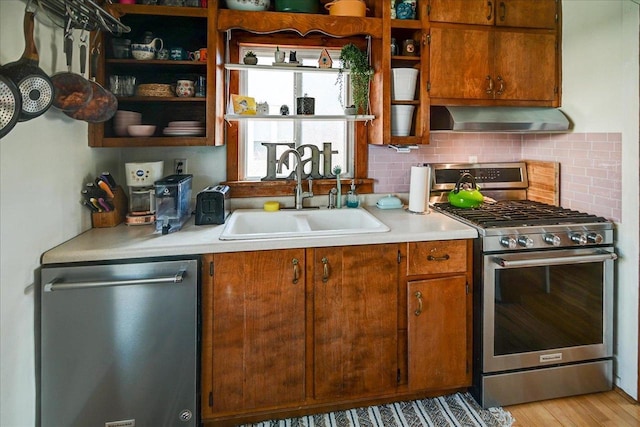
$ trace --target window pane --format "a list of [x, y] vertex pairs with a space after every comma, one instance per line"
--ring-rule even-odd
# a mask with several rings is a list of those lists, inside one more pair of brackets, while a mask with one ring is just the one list
[[[353, 123], [341, 121], [296, 121], [292, 120], [256, 121], [238, 121], [240, 128], [240, 164], [244, 166], [240, 173], [241, 179], [254, 180], [261, 179], [267, 175], [267, 149], [261, 144], [266, 143], [284, 144], [277, 147], [276, 152], [277, 159], [287, 148], [313, 144], [321, 154], [326, 151], [338, 152], [331, 155], [330, 168], [336, 165], [341, 165], [343, 177], [352, 176], [353, 164], [352, 156], [353, 132]], [[279, 115], [281, 106], [286, 105], [290, 114], [296, 114], [296, 98], [306, 95], [315, 99], [315, 115], [343, 115], [343, 110], [339, 98], [339, 88], [336, 84], [337, 74], [316, 72], [310, 73], [247, 70], [241, 73], [240, 80], [241, 92], [256, 99], [258, 103], [267, 102], [269, 106], [269, 115]], [[244, 57], [244, 52], [251, 50], [258, 56], [258, 65], [269, 65], [273, 63], [275, 48], [253, 48], [242, 48], [240, 55]], [[321, 49], [305, 49], [296, 51], [297, 60], [307, 66], [317, 66]], [[318, 171], [320, 175], [326, 176], [332, 174], [331, 170], [324, 171], [324, 156], [320, 154]], [[334, 63], [334, 68], [338, 66], [339, 50], [329, 51]], [[285, 167], [277, 177], [282, 178], [288, 177], [292, 170]], [[302, 155], [306, 159], [311, 158], [311, 149], [306, 148]], [[305, 167], [305, 173], [312, 173], [311, 165], [309, 161]], [[331, 150], [325, 150], [324, 143], [331, 143]], [[289, 165], [292, 169], [296, 163], [291, 158]]]

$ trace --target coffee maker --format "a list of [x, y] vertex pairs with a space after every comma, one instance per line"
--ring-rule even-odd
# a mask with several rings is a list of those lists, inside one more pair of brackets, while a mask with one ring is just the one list
[[156, 210], [155, 191], [154, 182], [162, 178], [164, 161], [158, 161], [156, 162], [134, 162], [125, 164], [126, 182], [129, 188], [129, 211], [124, 222], [129, 225], [139, 225], [154, 224]]

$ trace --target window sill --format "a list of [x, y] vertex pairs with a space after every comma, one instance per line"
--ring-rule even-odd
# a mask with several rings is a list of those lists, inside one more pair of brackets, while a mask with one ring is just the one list
[[[228, 181], [222, 183], [230, 187], [230, 196], [234, 198], [263, 197], [278, 196], [292, 196], [295, 188], [295, 180], [279, 180], [277, 181]], [[317, 179], [313, 181], [313, 193], [318, 196], [327, 195], [332, 188], [336, 186], [336, 179]], [[373, 179], [361, 179], [355, 178], [356, 190], [359, 194], [373, 193]], [[341, 179], [342, 193], [346, 194], [350, 187], [352, 179], [351, 178]], [[307, 179], [303, 184], [303, 189], [306, 191], [308, 187]]]

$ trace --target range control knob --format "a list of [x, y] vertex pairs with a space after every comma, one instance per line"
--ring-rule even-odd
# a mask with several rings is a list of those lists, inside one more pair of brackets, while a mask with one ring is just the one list
[[569, 235], [571, 241], [579, 245], [586, 245], [587, 241], [587, 239], [586, 235], [579, 233], [573, 233]]
[[558, 235], [552, 234], [545, 234], [543, 238], [544, 242], [553, 246], [559, 246], [561, 243], [561, 239]]
[[530, 248], [534, 245], [534, 241], [530, 238], [527, 236], [519, 236], [517, 240], [518, 245], [525, 248]]
[[603, 240], [603, 236], [601, 234], [597, 233], [590, 233], [586, 236], [588, 243], [597, 244], [601, 244]]
[[500, 239], [500, 244], [504, 247], [508, 248], [509, 249], [515, 249], [517, 244], [516, 239], [513, 237], [509, 236], [505, 236]]

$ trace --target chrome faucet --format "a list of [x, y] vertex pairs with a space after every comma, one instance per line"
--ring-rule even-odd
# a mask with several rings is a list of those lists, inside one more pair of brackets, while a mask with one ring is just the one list
[[294, 197], [295, 205], [295, 209], [303, 209], [303, 199], [313, 197], [314, 195], [312, 189], [312, 178], [309, 179], [309, 192], [303, 192], [302, 187], [302, 179], [303, 165], [300, 153], [294, 149], [289, 149], [283, 152], [278, 161], [277, 173], [281, 173], [283, 164], [288, 161], [289, 154], [293, 154], [297, 161], [295, 169], [296, 183], [296, 187]]

